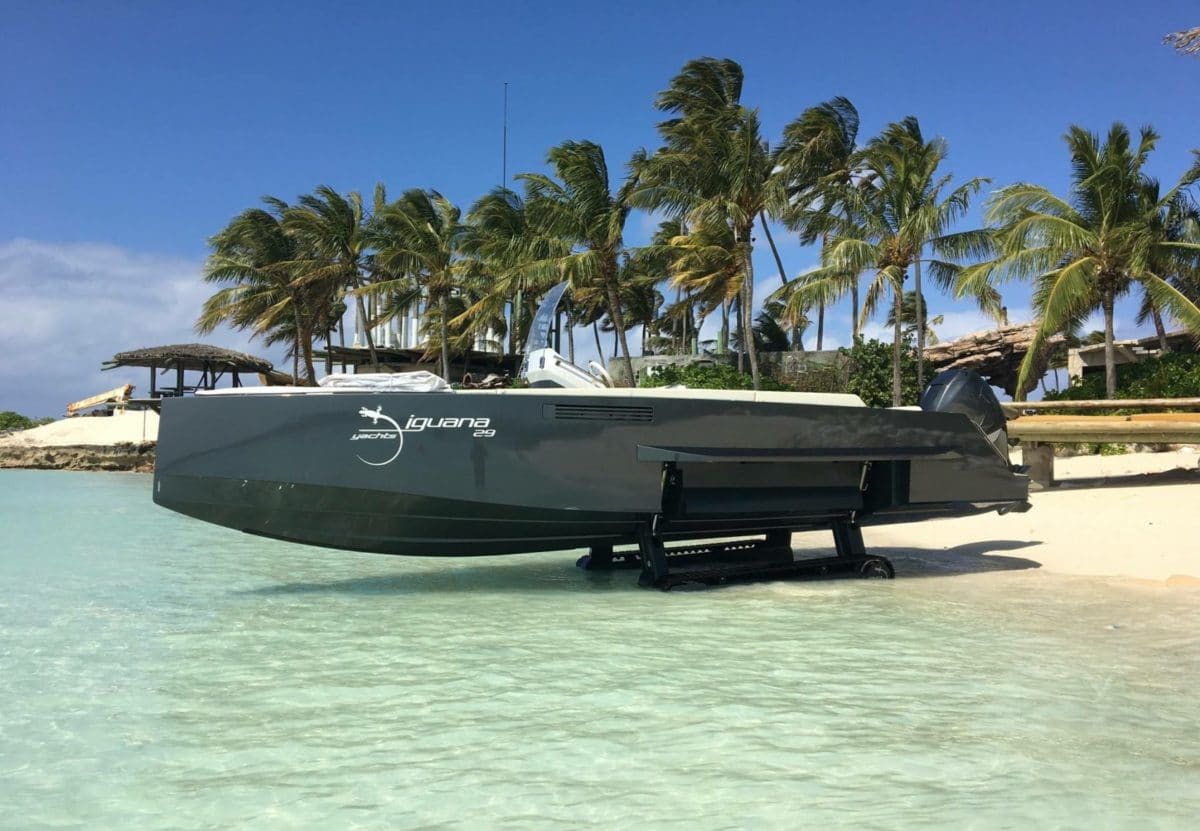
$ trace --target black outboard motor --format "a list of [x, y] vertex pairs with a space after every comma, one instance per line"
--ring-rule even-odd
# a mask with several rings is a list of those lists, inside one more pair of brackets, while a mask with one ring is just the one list
[[920, 406], [923, 411], [963, 413], [979, 426], [1004, 459], [1009, 459], [1005, 417], [995, 394], [983, 378], [973, 371], [965, 369], [949, 369], [934, 378], [920, 398]]

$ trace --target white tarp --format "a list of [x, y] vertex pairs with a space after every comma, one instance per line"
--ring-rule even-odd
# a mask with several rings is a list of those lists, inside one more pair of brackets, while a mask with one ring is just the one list
[[319, 386], [325, 388], [370, 390], [375, 391], [398, 391], [421, 392], [450, 391], [451, 387], [444, 379], [428, 371], [416, 371], [399, 373], [375, 373], [353, 374], [334, 373], [322, 378], [318, 382]]

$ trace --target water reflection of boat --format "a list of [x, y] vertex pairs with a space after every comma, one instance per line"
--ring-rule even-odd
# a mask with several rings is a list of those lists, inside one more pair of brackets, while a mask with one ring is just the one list
[[[739, 574], [846, 573], [891, 576], [891, 564], [864, 551], [861, 526], [1027, 507], [1028, 480], [1008, 464], [1003, 415], [988, 386], [970, 373], [945, 373], [927, 390], [920, 409], [872, 409], [848, 395], [672, 389], [616, 389], [564, 360], [542, 341], [559, 297], [545, 300], [527, 355], [528, 389], [449, 391], [428, 378], [390, 376], [369, 389], [353, 378], [325, 388], [237, 388], [164, 402], [154, 488], [155, 502], [190, 516], [255, 534], [321, 546], [391, 554], [478, 555], [589, 547], [588, 567], [637, 566], [645, 582], [665, 586], [682, 579], [722, 580]], [[793, 564], [787, 542], [796, 529], [831, 528], [839, 556]], [[762, 541], [666, 549], [668, 542], [763, 534]], [[636, 552], [613, 554], [622, 545], [637, 545]]]

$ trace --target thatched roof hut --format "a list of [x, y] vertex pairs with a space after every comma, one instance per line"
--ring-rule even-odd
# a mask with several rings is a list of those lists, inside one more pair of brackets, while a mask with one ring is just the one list
[[[215, 388], [218, 380], [227, 372], [231, 373], [233, 386], [241, 386], [240, 373], [271, 373], [273, 364], [262, 358], [231, 350], [204, 344], [177, 344], [120, 352], [101, 366], [106, 370], [124, 366], [147, 367], [151, 369], [150, 397], [175, 396], [201, 389], [207, 390]], [[175, 369], [175, 386], [159, 388], [157, 384], [157, 374]], [[199, 383], [189, 386], [184, 383], [184, 371], [203, 372]]]
[[222, 370], [236, 370], [240, 372], [270, 372], [273, 368], [272, 363], [262, 358], [231, 350], [204, 344], [177, 344], [139, 349], [119, 353], [104, 364], [104, 369], [126, 366], [151, 367], [160, 369], [181, 367], [185, 370], [198, 371], [215, 368]]

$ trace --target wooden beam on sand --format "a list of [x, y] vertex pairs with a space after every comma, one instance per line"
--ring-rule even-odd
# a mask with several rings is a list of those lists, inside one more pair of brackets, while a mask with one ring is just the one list
[[1115, 416], [1025, 416], [1010, 420], [1007, 425], [1009, 438], [1023, 442], [1046, 443], [1098, 443], [1113, 442], [1159, 444], [1200, 442], [1200, 413], [1175, 413], [1168, 417], [1144, 415]]
[[112, 402], [119, 404], [129, 399], [134, 387], [129, 383], [120, 387], [68, 404], [65, 410], [69, 415], [98, 405]]
[[1181, 410], [1200, 409], [1200, 398], [1121, 399], [1070, 401], [1065, 400], [1026, 402], [1001, 402], [1006, 417], [1013, 418], [1027, 412], [1038, 412], [1058, 410], [1110, 410], [1121, 409], [1166, 410], [1177, 409]]

